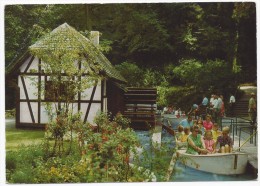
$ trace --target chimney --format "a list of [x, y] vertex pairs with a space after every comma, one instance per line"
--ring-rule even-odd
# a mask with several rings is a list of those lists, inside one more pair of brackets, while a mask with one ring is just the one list
[[91, 31], [90, 34], [90, 39], [92, 43], [96, 46], [100, 45], [99, 44], [99, 31]]

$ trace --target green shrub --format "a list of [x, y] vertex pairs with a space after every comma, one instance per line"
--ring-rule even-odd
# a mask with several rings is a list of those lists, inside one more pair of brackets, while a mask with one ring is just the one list
[[10, 182], [13, 183], [33, 183], [33, 173], [34, 175], [33, 169], [32, 169], [29, 167], [24, 167], [23, 169], [19, 169], [17, 170], [12, 174]]
[[5, 118], [14, 118], [16, 114], [16, 110], [14, 109], [10, 110], [6, 110], [5, 113]]
[[[9, 169], [7, 169], [8, 175], [6, 180], [10, 183], [71, 183], [104, 182], [116, 182], [139, 181], [151, 181], [151, 172], [149, 171], [137, 170], [129, 165], [130, 152], [135, 153], [135, 147], [139, 145], [137, 137], [132, 129], [127, 127], [128, 121], [121, 116], [112, 121], [109, 121], [109, 116], [104, 113], [100, 113], [94, 120], [98, 125], [98, 131], [91, 125], [88, 123], [78, 123], [79, 125], [72, 130], [76, 130], [77, 134], [81, 134], [80, 139], [76, 137], [70, 145], [69, 142], [64, 143], [64, 146], [69, 145], [72, 147], [70, 152], [61, 150], [62, 154], [51, 154], [52, 147], [49, 140], [45, 139], [44, 143], [37, 145], [32, 145], [27, 147], [23, 146], [19, 146], [17, 151], [8, 152], [8, 165]], [[9, 162], [14, 159], [15, 164], [13, 165]]]
[[10, 170], [11, 171], [15, 170], [16, 168], [17, 161], [16, 156], [14, 153], [8, 152], [6, 155], [6, 169]]
[[117, 113], [119, 114], [115, 114], [117, 115], [115, 116], [113, 121], [123, 128], [124, 129], [129, 128], [131, 122], [130, 121], [128, 118], [124, 117], [123, 116], [121, 113]]
[[148, 152], [144, 151], [142, 156], [137, 155], [136, 147], [140, 147], [140, 143], [133, 129], [126, 127], [130, 122], [121, 115], [117, 115], [111, 122], [108, 115], [100, 112], [94, 120], [98, 124], [98, 129], [90, 124], [81, 122], [74, 120], [75, 125], [72, 129], [80, 135], [73, 139], [73, 143], [68, 141], [64, 143], [64, 149], [72, 148], [69, 151], [61, 150], [62, 154], [56, 154], [50, 153], [53, 147], [50, 144], [56, 141], [50, 141], [47, 137], [40, 145], [21, 146], [15, 151], [6, 152], [6, 170], [7, 176], [6, 178], [9, 183], [82, 183], [97, 182], [137, 182], [150, 181], [154, 180], [154, 175], [158, 176], [158, 181], [164, 181], [166, 172], [169, 164], [173, 149], [167, 149], [162, 146], [161, 149], [155, 148]]

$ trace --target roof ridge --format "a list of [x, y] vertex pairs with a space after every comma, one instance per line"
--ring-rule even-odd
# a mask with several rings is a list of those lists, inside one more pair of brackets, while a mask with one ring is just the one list
[[[123, 76], [119, 73], [111, 63], [105, 56], [91, 41], [91, 40], [83, 35], [74, 28], [65, 22], [44, 36], [33, 44], [34, 45], [29, 46], [29, 50], [36, 49], [41, 49], [43, 50], [49, 48], [47, 49], [53, 50], [48, 46], [52, 45], [53, 49], [58, 50], [60, 46], [61, 51], [62, 50], [72, 50], [77, 48], [79, 50], [86, 53], [93, 52], [95, 53], [95, 58], [109, 77], [119, 80], [123, 82], [127, 82]], [[59, 35], [63, 39], [65, 43], [64, 45], [60, 45], [60, 43], [55, 41], [58, 41], [58, 37]], [[91, 51], [87, 50], [86, 46], [89, 46], [91, 49]], [[57, 35], [60, 33], [58, 32], [65, 33], [63, 34]], [[75, 41], [74, 43], [72, 42]]]

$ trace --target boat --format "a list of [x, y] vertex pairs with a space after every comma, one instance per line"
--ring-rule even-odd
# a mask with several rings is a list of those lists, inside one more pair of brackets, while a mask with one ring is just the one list
[[165, 118], [176, 119], [178, 117], [174, 114], [163, 114], [162, 116]]
[[182, 157], [181, 160], [182, 163], [187, 166], [195, 169], [201, 171], [208, 172], [216, 174], [229, 175], [236, 175], [245, 173], [248, 160], [248, 154], [236, 151], [237, 152], [227, 153], [216, 153], [212, 154], [200, 155], [187, 154], [185, 149], [179, 149], [181, 150], [177, 150], [177, 157]]
[[176, 139], [176, 145], [177, 149], [186, 149], [187, 147], [188, 142], [187, 144], [187, 142], [183, 142], [179, 141]]

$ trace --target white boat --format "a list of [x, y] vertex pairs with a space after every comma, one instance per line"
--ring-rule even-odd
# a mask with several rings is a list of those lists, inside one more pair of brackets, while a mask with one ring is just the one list
[[232, 175], [243, 174], [246, 170], [246, 168], [248, 160], [248, 154], [239, 152], [225, 153], [218, 153], [203, 155], [198, 155], [188, 154], [187, 155], [186, 150], [182, 149], [181, 150], [177, 150], [177, 156], [179, 157], [183, 157], [185, 158], [180, 161], [183, 163], [187, 166], [196, 169], [196, 170], [208, 172], [216, 174], [228, 175]]
[[183, 142], [176, 140], [176, 147], [179, 149], [186, 149], [187, 147], [188, 142], [187, 144], [187, 142]]
[[173, 119], [177, 118], [175, 114], [163, 114], [162, 116], [165, 118], [169, 118]]

